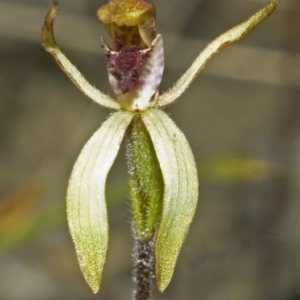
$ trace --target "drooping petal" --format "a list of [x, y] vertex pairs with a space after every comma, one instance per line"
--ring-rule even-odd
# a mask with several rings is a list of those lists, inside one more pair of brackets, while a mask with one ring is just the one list
[[60, 67], [66, 74], [75, 85], [88, 97], [99, 104], [105, 107], [116, 110], [120, 109], [119, 103], [107, 95], [104, 94], [90, 84], [77, 69], [60, 50], [55, 41], [53, 31], [53, 26], [54, 20], [57, 15], [59, 6], [57, 1], [53, 1], [53, 5], [48, 12], [42, 30], [42, 43], [46, 51], [50, 53], [54, 58]]
[[155, 250], [156, 268], [156, 273], [158, 289], [162, 292], [167, 286], [172, 276], [177, 258], [181, 247], [189, 227], [194, 215], [198, 198], [198, 183], [196, 165], [191, 150], [187, 141], [183, 134], [174, 123], [163, 111], [156, 109], [150, 109], [140, 115], [149, 133], [153, 143], [162, 172], [164, 183], [164, 190], [162, 214], [157, 235]]
[[172, 88], [161, 95], [158, 102], [158, 107], [163, 107], [172, 103], [182, 95], [192, 82], [199, 73], [211, 59], [214, 56], [224, 48], [229, 45], [243, 38], [248, 35], [251, 31], [263, 21], [274, 11], [280, 0], [271, 0], [266, 6], [257, 12], [246, 21], [229, 30], [221, 35], [209, 44], [206, 47], [199, 55], [190, 67], [175, 84]]
[[120, 147], [125, 132], [132, 118], [132, 114], [129, 112], [119, 111], [114, 113], [104, 122], [100, 128], [91, 138], [85, 146], [79, 156], [72, 172], [67, 193], [67, 213], [69, 226], [72, 238], [74, 242], [77, 256], [81, 270], [86, 280], [95, 294], [99, 289], [102, 275], [103, 266], [105, 261], [108, 243], [108, 229], [105, 196], [105, 187], [107, 175], [115, 159]]

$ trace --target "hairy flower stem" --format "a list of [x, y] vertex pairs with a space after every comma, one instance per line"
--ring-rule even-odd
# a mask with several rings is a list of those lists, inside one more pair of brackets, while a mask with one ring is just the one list
[[152, 238], [156, 231], [156, 228], [160, 217], [162, 204], [162, 199], [164, 191], [162, 173], [159, 165], [154, 147], [148, 132], [143, 122], [140, 114], [136, 114], [133, 118], [131, 123], [128, 128], [127, 133], [126, 153], [129, 177], [129, 189], [133, 215], [134, 225], [134, 229], [136, 233], [136, 237], [141, 240], [146, 241]]
[[162, 197], [164, 192], [162, 174], [151, 139], [142, 120], [141, 115], [138, 114], [133, 117], [132, 121], [127, 130], [127, 142], [126, 140], [128, 170], [129, 174], [129, 186], [132, 209], [133, 217], [133, 233], [134, 239], [133, 262], [134, 267], [133, 276], [134, 285], [133, 300], [150, 300], [153, 283], [155, 265], [154, 267], [155, 259], [154, 248], [157, 225], [160, 218]]
[[154, 256], [154, 239], [153, 237], [148, 240], [140, 240], [138, 237], [137, 238], [134, 231], [134, 240], [135, 238], [133, 253], [133, 279], [134, 285], [133, 296], [133, 300], [151, 300], [151, 298], [153, 283], [155, 277], [154, 272], [154, 265], [155, 261]]

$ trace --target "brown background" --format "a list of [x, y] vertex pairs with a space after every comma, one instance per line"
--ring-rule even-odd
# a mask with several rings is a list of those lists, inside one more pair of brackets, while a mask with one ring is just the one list
[[[199, 166], [201, 189], [197, 213], [179, 259], [172, 282], [163, 295], [155, 294], [154, 299], [251, 300], [300, 300], [300, 207], [299, 203], [300, 73], [300, 0], [283, 0], [276, 12], [247, 38], [225, 50], [208, 65], [181, 100], [167, 110], [189, 140]], [[0, 300], [109, 299], [129, 299], [131, 292], [131, 261], [130, 212], [125, 188], [126, 176], [123, 150], [110, 174], [108, 186], [112, 195], [109, 199], [110, 245], [101, 291], [95, 297], [86, 285], [79, 271], [64, 216], [64, 199], [69, 174], [82, 146], [105, 119], [109, 111], [92, 103], [77, 91], [40, 44], [40, 31], [44, 17], [51, 4], [51, 0], [0, 0], [0, 237]], [[162, 90], [167, 89], [191, 63], [198, 52], [212, 39], [227, 29], [242, 21], [263, 5], [268, 0], [184, 0], [156, 0], [158, 31], [164, 36], [166, 64]], [[105, 1], [87, 0], [60, 0], [60, 11], [55, 27], [57, 42], [66, 54], [91, 82], [104, 91], [112, 94], [107, 81], [104, 57], [101, 51], [100, 37], [104, 31], [95, 16], [95, 11]]]

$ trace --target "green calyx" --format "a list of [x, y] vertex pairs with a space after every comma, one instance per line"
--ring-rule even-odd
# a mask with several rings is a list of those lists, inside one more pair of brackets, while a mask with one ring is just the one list
[[133, 214], [134, 224], [134, 228], [139, 239], [143, 240], [151, 238], [155, 233], [157, 224], [159, 220], [162, 206], [162, 199], [164, 191], [164, 186], [162, 174], [152, 142], [148, 132], [139, 113], [133, 119], [127, 130], [127, 158], [129, 177], [129, 185]]

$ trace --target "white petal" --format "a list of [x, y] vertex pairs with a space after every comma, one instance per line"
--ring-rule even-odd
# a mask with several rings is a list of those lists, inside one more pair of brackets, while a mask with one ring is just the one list
[[189, 145], [184, 135], [167, 115], [163, 111], [156, 109], [151, 109], [142, 114], [143, 121], [151, 137], [163, 175], [164, 183], [164, 193], [162, 214], [157, 235], [155, 255], [156, 263], [156, 273], [158, 288], [161, 292], [166, 288], [172, 276], [177, 258], [181, 247], [189, 227], [194, 215], [198, 198], [198, 182], [196, 165]]
[[67, 212], [69, 227], [75, 246], [77, 256], [81, 270], [85, 278], [92, 289], [95, 293], [99, 290], [103, 267], [105, 261], [108, 244], [108, 232], [107, 215], [105, 197], [105, 187], [107, 175], [116, 157], [126, 130], [132, 118], [132, 114], [128, 112], [120, 111], [114, 113], [107, 119], [86, 144], [78, 158], [72, 172], [67, 193]]

